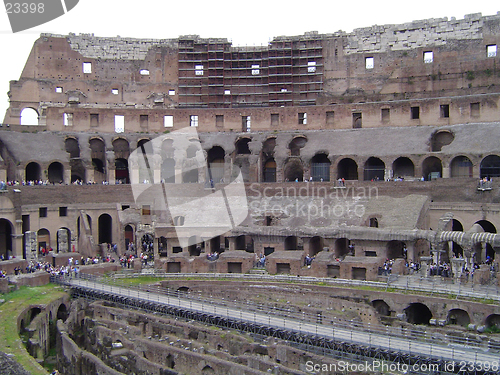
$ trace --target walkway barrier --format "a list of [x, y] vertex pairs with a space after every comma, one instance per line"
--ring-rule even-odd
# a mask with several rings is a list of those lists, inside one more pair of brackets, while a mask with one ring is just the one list
[[[357, 360], [376, 359], [413, 366], [420, 363], [435, 364], [442, 373], [459, 373], [455, 371], [445, 371], [448, 363], [448, 370], [454, 362], [459, 369], [459, 363], [495, 363], [499, 366], [500, 356], [500, 348], [497, 343], [476, 341], [448, 335], [437, 336], [415, 329], [405, 329], [397, 327], [367, 326], [357, 322], [343, 323], [328, 321], [323, 317], [319, 320], [317, 315], [294, 311], [292, 308], [280, 309], [250, 302], [242, 303], [220, 299], [208, 299], [201, 296], [179, 291], [173, 292], [159, 286], [123, 287], [109, 279], [104, 280], [96, 276], [80, 274], [78, 278], [63, 276], [53, 276], [52, 281], [71, 287], [74, 296], [93, 300], [102, 299], [114, 302], [126, 308], [141, 309], [152, 313], [167, 314], [182, 318], [239, 330], [262, 336], [273, 336], [287, 341], [296, 346], [310, 347], [317, 351], [334, 354], [339, 358]], [[498, 373], [498, 366], [494, 372], [466, 372], [482, 374]], [[425, 372], [412, 371], [414, 373], [429, 374], [428, 368]]]

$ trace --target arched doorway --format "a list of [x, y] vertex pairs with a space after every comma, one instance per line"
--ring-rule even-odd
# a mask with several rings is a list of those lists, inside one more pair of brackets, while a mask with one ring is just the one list
[[358, 166], [356, 162], [352, 159], [350, 158], [344, 158], [338, 163], [337, 170], [338, 179], [353, 180], [358, 180]]
[[208, 151], [207, 156], [207, 163], [208, 168], [207, 173], [208, 173], [207, 177], [207, 181], [213, 181], [213, 183], [218, 183], [222, 181], [224, 177], [225, 157], [225, 152], [223, 148], [219, 146], [214, 146]]
[[297, 158], [293, 158], [288, 161], [284, 169], [285, 181], [295, 181], [299, 182], [303, 181], [303, 167], [301, 161]]
[[49, 183], [55, 184], [59, 184], [64, 182], [64, 169], [63, 165], [59, 162], [54, 162], [49, 165], [48, 170], [48, 179]]
[[473, 176], [473, 165], [471, 161], [468, 157], [464, 156], [457, 156], [451, 161], [450, 166], [450, 177], [453, 178], [467, 177], [469, 178]]
[[499, 177], [500, 175], [500, 157], [496, 155], [489, 155], [482, 160], [480, 164], [480, 177], [483, 178], [487, 177], [485, 178]]
[[270, 158], [265, 162], [263, 170], [263, 182], [276, 182], [276, 163], [274, 158]]
[[419, 303], [411, 303], [404, 311], [406, 315], [407, 322], [411, 324], [429, 324], [431, 317], [432, 319], [432, 314], [429, 308], [425, 304]]
[[330, 169], [331, 163], [326, 153], [321, 153], [314, 156], [311, 161], [311, 175], [314, 181], [330, 181]]
[[447, 324], [459, 325], [465, 327], [467, 327], [470, 323], [470, 317], [466, 310], [460, 309], [452, 309], [448, 312], [447, 319]]
[[125, 226], [124, 231], [125, 245], [125, 249], [128, 251], [135, 252], [135, 250], [134, 231], [133, 227], [129, 224]]
[[385, 174], [385, 163], [380, 159], [375, 157], [371, 157], [365, 162], [364, 171], [364, 181], [375, 181], [379, 180], [383, 181]]
[[43, 228], [39, 230], [38, 230], [37, 234], [38, 242], [38, 249], [39, 255], [43, 255], [40, 253], [42, 249], [49, 250], [50, 248], [50, 233], [47, 229]]
[[423, 176], [426, 181], [429, 181], [443, 177], [442, 176], [442, 163], [440, 159], [434, 156], [432, 156], [425, 159], [422, 164], [422, 172]]
[[9, 259], [12, 254], [13, 250], [12, 246], [13, 244], [12, 242], [13, 228], [12, 224], [9, 220], [1, 218], [0, 221], [0, 257], [5, 260]]
[[21, 111], [20, 122], [21, 125], [35, 126], [39, 125], [39, 116], [38, 111], [32, 108], [26, 107]]
[[71, 176], [71, 183], [76, 182], [74, 181], [86, 182], [86, 171], [82, 161], [80, 157], [80, 150], [78, 140], [75, 138], [70, 137], [65, 139], [65, 149], [67, 153], [69, 153], [70, 160]]
[[89, 140], [89, 144], [91, 151], [91, 157], [94, 174], [94, 182], [101, 183], [106, 180], [106, 154], [105, 145], [102, 139], [97, 138], [93, 138]]
[[409, 158], [405, 157], [398, 157], [393, 163], [392, 170], [393, 168], [393, 177], [396, 178], [402, 178], [404, 179], [410, 177], [414, 177], [414, 164]]
[[105, 213], [105, 214], [100, 215], [98, 219], [98, 238], [99, 244], [111, 244], [112, 242], [112, 219], [110, 215]]
[[40, 181], [41, 179], [41, 168], [39, 164], [35, 162], [31, 162], [26, 165], [25, 172], [25, 181]]

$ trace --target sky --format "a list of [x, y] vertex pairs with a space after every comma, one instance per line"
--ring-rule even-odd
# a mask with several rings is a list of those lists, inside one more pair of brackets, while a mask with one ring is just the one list
[[196, 34], [206, 38], [226, 38], [236, 46], [266, 45], [273, 37], [283, 35], [301, 35], [308, 31], [317, 31], [321, 33], [333, 33], [340, 30], [349, 32], [356, 28], [388, 24], [398, 24], [430, 18], [452, 18], [463, 19], [465, 14], [480, 13], [484, 16], [497, 14], [500, 10], [498, 1], [488, 0], [480, 2], [458, 1], [450, 5], [449, 1], [421, 0], [410, 5], [399, 0], [359, 0], [355, 2], [345, 1], [310, 1], [252, 0], [246, 1], [208, 0], [146, 0], [134, 1], [112, 0], [79, 0], [78, 4], [70, 11], [61, 17], [31, 29], [16, 33], [12, 32], [4, 7], [0, 13], [0, 44], [2, 53], [0, 59], [0, 121], [3, 121], [8, 102], [9, 81], [18, 80], [34, 42], [42, 33], [67, 34], [92, 33], [97, 36], [110, 37], [117, 36], [139, 38], [176, 38], [181, 35]]

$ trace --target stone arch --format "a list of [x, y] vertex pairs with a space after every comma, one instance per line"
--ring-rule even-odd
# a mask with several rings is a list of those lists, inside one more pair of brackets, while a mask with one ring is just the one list
[[407, 322], [411, 324], [428, 324], [432, 318], [432, 313], [428, 307], [424, 304], [419, 302], [410, 303], [408, 307], [404, 309], [406, 316]]
[[67, 137], [65, 140], [65, 149], [68, 154], [69, 152], [70, 161], [71, 175], [70, 182], [74, 182], [78, 180], [78, 181], [85, 182], [86, 172], [85, 168], [82, 161], [80, 157], [80, 150], [79, 143], [77, 139], [73, 137]]
[[375, 157], [371, 157], [365, 162], [364, 169], [364, 180], [366, 181], [375, 180], [379, 180], [383, 181], [385, 176], [385, 163], [379, 158]]
[[358, 167], [357, 162], [350, 158], [345, 158], [341, 160], [340, 161], [337, 166], [337, 178], [342, 179], [342, 178], [346, 180], [358, 180]]
[[[80, 215], [77, 219], [77, 223], [78, 237], [80, 237], [81, 233], [84, 231], [83, 226], [84, 228], [84, 224], [82, 223], [81, 222]], [[91, 216], [87, 214], [86, 216], [88, 224], [89, 224], [89, 234], [92, 234], [92, 220]]]
[[467, 311], [466, 311], [462, 309], [455, 308], [457, 309], [451, 309], [448, 313], [447, 318], [446, 320], [447, 324], [459, 325], [465, 327], [467, 327], [470, 323], [470, 317]]
[[41, 166], [36, 162], [31, 162], [26, 165], [25, 170], [25, 181], [40, 181], [41, 179]]
[[208, 365], [204, 366], [201, 372], [202, 375], [215, 375], [215, 372], [213, 368]]
[[98, 242], [99, 244], [108, 243], [112, 243], [112, 218], [110, 214], [104, 213], [99, 216], [98, 221]]
[[430, 254], [431, 243], [426, 239], [420, 238], [415, 241], [414, 247], [414, 251], [416, 258], [415, 260], [419, 260], [421, 256], [429, 256]]
[[462, 155], [454, 157], [450, 164], [450, 178], [469, 177], [467, 178], [473, 177], [473, 164], [467, 156]]
[[317, 153], [311, 160], [311, 175], [314, 181], [330, 181], [330, 169], [331, 163], [326, 153]]
[[129, 245], [130, 244], [134, 244], [135, 242], [135, 234], [133, 226], [131, 224], [127, 224], [124, 229], [125, 249], [127, 249], [128, 251]]
[[237, 140], [235, 146], [237, 155], [242, 155], [251, 154], [251, 152], [249, 148], [249, 144], [251, 141], [251, 139], [246, 137], [244, 137]]
[[271, 157], [265, 161], [263, 168], [263, 182], [276, 182], [276, 173], [277, 167], [275, 159]]
[[65, 182], [64, 181], [64, 168], [62, 164], [62, 163], [56, 161], [51, 163], [48, 168], [48, 179], [49, 183], [57, 184]]
[[389, 306], [384, 300], [378, 299], [376, 300], [374, 300], [371, 302], [372, 306], [377, 312], [380, 316], [386, 316], [386, 317], [391, 315], [391, 310]]
[[415, 175], [415, 169], [413, 161], [407, 157], [399, 157], [394, 161], [392, 166], [393, 172], [393, 177], [395, 178], [399, 178], [399, 177], [403, 178], [414, 177]]
[[438, 130], [431, 136], [430, 145], [431, 152], [438, 152], [442, 150], [442, 147], [448, 145], [452, 143], [454, 139], [454, 135], [451, 131], [447, 130]]
[[294, 159], [289, 159], [284, 168], [284, 172], [285, 180], [288, 181], [299, 181], [297, 182], [303, 181], [303, 172], [304, 174], [302, 162], [297, 158], [292, 158]]
[[61, 320], [64, 322], [65, 322], [69, 315], [69, 313], [67, 307], [63, 302], [59, 307], [57, 311], [56, 318], [57, 320]]
[[442, 177], [442, 163], [441, 161], [438, 157], [432, 156], [425, 158], [422, 164], [422, 172], [423, 176], [426, 181], [429, 181], [433, 179], [440, 178]]
[[500, 177], [500, 157], [497, 155], [489, 155], [482, 159], [480, 165], [480, 178], [485, 178]]
[[42, 228], [37, 231], [38, 245], [37, 251], [39, 252], [40, 248], [49, 249], [50, 247], [50, 232], [46, 228]]
[[89, 144], [91, 151], [91, 155], [92, 165], [94, 172], [94, 182], [101, 183], [106, 180], [106, 156], [105, 143], [101, 138], [95, 137], [89, 140]]
[[[475, 258], [475, 262], [480, 263], [486, 260], [489, 256], [491, 259], [495, 259], [495, 252], [491, 244], [484, 242], [486, 243], [477, 243], [473, 245], [476, 251]], [[494, 224], [487, 220], [480, 220], [475, 222], [470, 231], [476, 232], [497, 233], [496, 228]], [[483, 256], [482, 246], [485, 246], [485, 256]]]
[[378, 228], [379, 226], [379, 222], [377, 217], [370, 217], [368, 220], [368, 225], [369, 227]]
[[122, 137], [118, 137], [113, 140], [112, 143], [115, 159], [119, 158], [126, 159], [130, 156], [130, 146], [128, 140]]
[[268, 157], [274, 155], [274, 151], [276, 146], [276, 137], [269, 137], [263, 142], [262, 151], [263, 154]]
[[208, 166], [207, 173], [208, 173], [207, 180], [211, 180], [215, 183], [219, 182], [224, 179], [225, 156], [225, 152], [223, 148], [219, 146], [213, 146], [207, 153], [207, 168]]
[[1, 218], [0, 221], [0, 254], [3, 258], [7, 260], [12, 253], [13, 251], [13, 245], [12, 236], [14, 233], [14, 228], [11, 222], [7, 219]]
[[36, 126], [39, 125], [39, 119], [40, 117], [38, 111], [35, 109], [30, 107], [26, 107], [22, 109], [20, 116], [20, 125]]
[[300, 156], [300, 149], [304, 147], [305, 146], [307, 142], [307, 138], [303, 136], [295, 136], [291, 141], [288, 146], [290, 150], [290, 155], [293, 156]]
[[490, 328], [495, 326], [496, 328], [500, 329], [500, 314], [491, 314], [485, 318], [485, 325]]

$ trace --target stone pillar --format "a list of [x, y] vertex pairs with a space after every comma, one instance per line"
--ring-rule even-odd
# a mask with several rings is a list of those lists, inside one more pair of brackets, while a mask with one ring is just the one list
[[460, 278], [462, 274], [462, 270], [464, 266], [465, 262], [465, 259], [463, 258], [453, 258], [451, 261], [451, 265], [454, 279], [458, 281]]
[[236, 237], [228, 237], [229, 243], [229, 251], [235, 251], [236, 249]]
[[422, 256], [420, 257], [421, 267], [421, 271], [425, 277], [429, 277], [429, 267], [433, 260], [432, 257], [428, 256]]
[[442, 168], [442, 178], [450, 178], [451, 172], [449, 165], [445, 167], [444, 165]]

